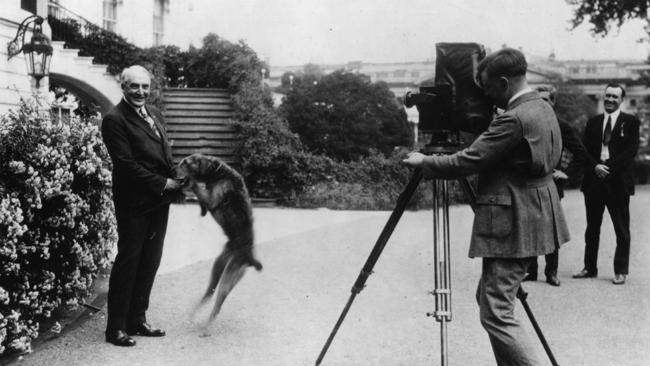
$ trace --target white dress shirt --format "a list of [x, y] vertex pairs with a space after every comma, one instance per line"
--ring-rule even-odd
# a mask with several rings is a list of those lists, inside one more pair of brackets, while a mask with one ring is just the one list
[[608, 160], [610, 156], [608, 146], [603, 144], [603, 137], [607, 122], [608, 119], [611, 115], [611, 130], [613, 136], [613, 131], [620, 113], [620, 109], [618, 109], [609, 115], [606, 111], [604, 114], [603, 127], [601, 133], [601, 149], [600, 160], [604, 162]]

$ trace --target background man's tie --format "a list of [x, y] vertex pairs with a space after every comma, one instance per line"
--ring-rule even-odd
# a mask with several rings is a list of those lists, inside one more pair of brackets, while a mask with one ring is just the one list
[[612, 128], [611, 123], [611, 116], [608, 116], [608, 117], [603, 135], [603, 145], [608, 145], [611, 139]]

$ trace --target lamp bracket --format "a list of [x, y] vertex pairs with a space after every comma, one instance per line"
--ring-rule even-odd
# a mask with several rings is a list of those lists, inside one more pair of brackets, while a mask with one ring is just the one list
[[44, 20], [41, 16], [35, 15], [31, 15], [22, 21], [18, 28], [17, 33], [14, 39], [8, 43], [8, 59], [10, 59], [18, 54], [23, 50], [25, 34], [29, 26], [32, 22], [36, 25], [34, 27], [40, 28]]

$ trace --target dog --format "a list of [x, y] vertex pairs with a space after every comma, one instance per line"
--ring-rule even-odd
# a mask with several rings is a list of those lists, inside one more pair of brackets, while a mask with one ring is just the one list
[[217, 257], [212, 267], [209, 285], [204, 295], [194, 309], [193, 314], [216, 293], [215, 303], [205, 327], [209, 326], [221, 310], [222, 304], [228, 295], [243, 276], [247, 267], [252, 266], [258, 271], [262, 270], [263, 266], [253, 255], [254, 240], [253, 219], [251, 201], [243, 177], [235, 170], [217, 157], [210, 156], [197, 153], [182, 159], [175, 168], [176, 178], [184, 181], [184, 190], [191, 190], [197, 197], [201, 210], [201, 216], [205, 216], [209, 212], [214, 219], [220, 226], [228, 239], [221, 254]]

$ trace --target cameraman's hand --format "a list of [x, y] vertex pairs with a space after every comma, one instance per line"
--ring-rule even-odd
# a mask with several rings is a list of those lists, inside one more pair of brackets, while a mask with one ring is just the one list
[[180, 191], [183, 185], [183, 181], [184, 180], [167, 178], [166, 184], [163, 191], [167, 192]]
[[422, 164], [426, 155], [423, 154], [418, 152], [412, 152], [408, 154], [406, 159], [402, 160], [402, 163], [411, 167], [420, 167]]
[[596, 176], [601, 179], [605, 179], [609, 174], [609, 169], [606, 165], [602, 164], [599, 164], [595, 166], [594, 171]]

